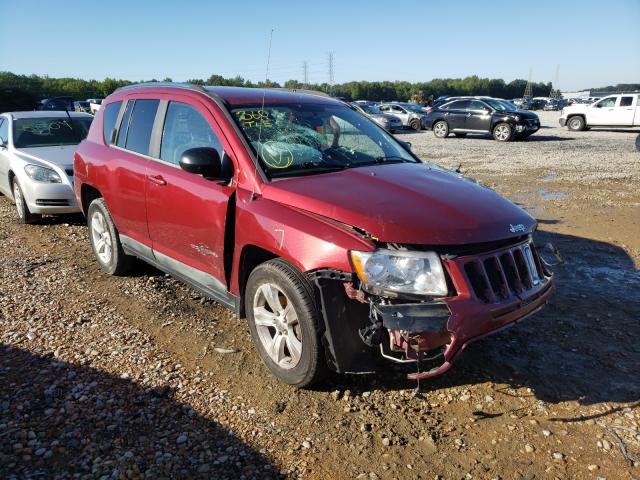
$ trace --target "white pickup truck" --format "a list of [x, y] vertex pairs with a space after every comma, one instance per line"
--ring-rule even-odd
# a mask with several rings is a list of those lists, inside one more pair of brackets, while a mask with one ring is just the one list
[[559, 121], [560, 125], [574, 131], [584, 130], [591, 127], [640, 127], [640, 93], [633, 93], [631, 94], [618, 94], [605, 97], [591, 104], [576, 104], [563, 108]]

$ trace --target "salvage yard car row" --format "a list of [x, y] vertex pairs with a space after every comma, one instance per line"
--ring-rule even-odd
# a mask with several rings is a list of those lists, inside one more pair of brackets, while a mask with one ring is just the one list
[[[362, 373], [377, 370], [378, 358], [420, 366], [409, 378], [426, 378], [446, 372], [468, 343], [531, 315], [546, 305], [553, 287], [553, 275], [538, 254], [531, 238], [538, 224], [529, 214], [480, 184], [417, 158], [406, 145], [342, 102], [327, 97], [287, 91], [164, 84], [142, 85], [121, 88], [105, 100], [74, 156], [74, 190], [77, 204], [87, 218], [90, 240], [98, 264], [107, 274], [122, 275], [134, 267], [136, 257], [182, 280], [246, 319], [259, 355], [274, 375], [285, 382], [302, 388], [320, 380], [329, 371]], [[42, 129], [40, 134], [55, 135], [55, 128]]]

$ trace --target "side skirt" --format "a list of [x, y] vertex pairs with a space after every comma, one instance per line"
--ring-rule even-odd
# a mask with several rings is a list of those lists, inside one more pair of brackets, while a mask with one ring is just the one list
[[155, 251], [151, 248], [125, 235], [120, 234], [119, 237], [125, 253], [137, 257], [162, 271], [171, 275], [177, 278], [186, 284], [206, 295], [238, 314], [239, 308], [239, 298], [227, 291], [223, 283], [211, 275], [194, 268], [165, 255]]

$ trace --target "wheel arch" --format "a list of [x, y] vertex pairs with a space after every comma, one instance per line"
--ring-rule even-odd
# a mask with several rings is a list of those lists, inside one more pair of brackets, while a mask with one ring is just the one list
[[246, 314], [244, 302], [244, 296], [248, 279], [252, 271], [259, 265], [267, 261], [277, 258], [281, 258], [278, 254], [269, 250], [253, 244], [247, 244], [242, 249], [240, 255], [240, 259], [238, 267], [238, 283], [240, 298], [238, 312], [239, 318], [245, 318]]
[[93, 200], [99, 198], [103, 198], [102, 194], [98, 189], [93, 186], [86, 183], [82, 183], [80, 192], [81, 200], [80, 204], [83, 214], [86, 216], [89, 206]]

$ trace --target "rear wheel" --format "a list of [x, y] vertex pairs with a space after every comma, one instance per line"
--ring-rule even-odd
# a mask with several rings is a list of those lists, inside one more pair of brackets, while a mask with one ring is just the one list
[[129, 256], [124, 253], [119, 237], [111, 216], [103, 199], [99, 198], [92, 201], [88, 209], [87, 218], [90, 239], [93, 250], [97, 260], [103, 270], [111, 275], [120, 275], [125, 273], [131, 269], [135, 261], [135, 257]]
[[574, 131], [581, 131], [585, 129], [585, 122], [583, 117], [579, 116], [574, 116], [569, 118], [567, 125], [568, 129]]
[[499, 123], [494, 127], [493, 131], [493, 135], [494, 139], [501, 142], [505, 142], [510, 141], [513, 137], [513, 128], [507, 123]]
[[320, 380], [326, 372], [323, 347], [320, 340], [323, 330], [323, 325], [320, 313], [317, 307], [312, 286], [304, 275], [287, 262], [276, 259], [264, 263], [255, 268], [249, 277], [245, 295], [245, 305], [249, 328], [258, 352], [263, 362], [276, 377], [284, 382], [297, 387], [305, 387]]
[[438, 138], [445, 138], [448, 136], [449, 132], [449, 128], [448, 124], [444, 121], [438, 121], [433, 125], [433, 129], [434, 135]]
[[28, 224], [32, 224], [40, 220], [43, 217], [39, 214], [32, 214], [29, 209], [21, 189], [16, 178], [14, 178], [12, 187], [14, 199], [18, 216], [21, 223]]

